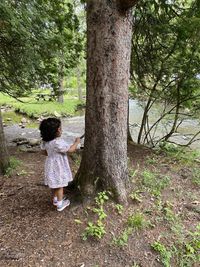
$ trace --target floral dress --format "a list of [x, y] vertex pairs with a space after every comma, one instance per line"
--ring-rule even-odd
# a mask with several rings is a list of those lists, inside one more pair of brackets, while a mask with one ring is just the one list
[[66, 153], [70, 147], [70, 145], [61, 138], [59, 137], [51, 141], [47, 142], [43, 142], [41, 145], [41, 149], [47, 151], [47, 155], [48, 155], [45, 162], [45, 178], [44, 183], [53, 189], [56, 188], [61, 188], [67, 186], [69, 182], [73, 180], [71, 171]]

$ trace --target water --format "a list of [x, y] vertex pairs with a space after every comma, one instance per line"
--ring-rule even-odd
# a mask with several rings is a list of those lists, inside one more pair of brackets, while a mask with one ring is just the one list
[[[178, 128], [177, 132], [173, 134], [173, 135], [170, 139], [170, 141], [178, 143], [183, 145], [187, 144], [194, 134], [196, 134], [199, 130], [200, 132], [200, 120], [193, 118], [185, 118]], [[137, 141], [137, 139], [141, 123], [144, 110], [144, 102], [141, 102], [135, 99], [133, 101], [132, 98], [129, 102], [129, 121], [131, 126], [130, 129], [132, 137], [134, 141]], [[163, 119], [157, 128], [154, 134], [155, 139], [156, 138], [160, 138], [166, 134], [166, 132], [170, 130], [172, 125], [173, 119], [173, 117], [168, 116], [167, 119]], [[154, 106], [153, 106], [149, 115], [149, 126], [151, 127], [157, 120], [162, 112], [163, 108], [162, 104]], [[191, 148], [196, 149], [200, 149], [200, 140], [198, 140], [190, 145]], [[200, 139], [200, 135], [196, 137]]]
[[[187, 144], [192, 136], [197, 132], [200, 131], [200, 120], [194, 118], [188, 119], [188, 118], [183, 121], [178, 130], [173, 136], [170, 140], [177, 143], [182, 144]], [[144, 108], [144, 103], [137, 100], [132, 100], [132, 98], [129, 102], [129, 121], [131, 126], [130, 129], [133, 139], [136, 143], [142, 119]], [[83, 115], [70, 118], [62, 118], [63, 137], [73, 141], [75, 137], [81, 136], [84, 132], [84, 116]], [[39, 137], [38, 127], [34, 129], [30, 129], [26, 128], [22, 129], [17, 125], [13, 125], [4, 128], [5, 133], [9, 141], [17, 137], [25, 137], [29, 138], [34, 137]], [[166, 135], [166, 130], [169, 130], [172, 123], [172, 118], [168, 117], [168, 118], [162, 121], [160, 125], [155, 132], [155, 138], [161, 138], [165, 133]], [[149, 125], [151, 126], [159, 117], [162, 111], [163, 106], [161, 104], [153, 107], [149, 115]], [[191, 148], [200, 149], [200, 139], [191, 145]]]

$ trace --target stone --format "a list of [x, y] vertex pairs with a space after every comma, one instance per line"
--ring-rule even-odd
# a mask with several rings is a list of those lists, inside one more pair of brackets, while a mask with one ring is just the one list
[[40, 142], [40, 139], [32, 138], [30, 140], [29, 138], [29, 143], [31, 146], [35, 146], [40, 144], [41, 140]]
[[61, 113], [60, 115], [57, 111], [54, 111], [54, 113], [55, 117], [60, 118], [61, 117]]
[[29, 142], [27, 138], [19, 137], [14, 139], [11, 141], [15, 143], [28, 144], [28, 142]]
[[21, 120], [21, 123], [27, 123], [27, 119], [23, 117]]

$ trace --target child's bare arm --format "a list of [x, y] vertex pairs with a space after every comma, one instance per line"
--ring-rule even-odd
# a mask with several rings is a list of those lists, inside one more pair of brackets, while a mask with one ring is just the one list
[[76, 138], [74, 144], [70, 146], [70, 147], [67, 152], [72, 152], [76, 151], [77, 147], [80, 142], [80, 138]]

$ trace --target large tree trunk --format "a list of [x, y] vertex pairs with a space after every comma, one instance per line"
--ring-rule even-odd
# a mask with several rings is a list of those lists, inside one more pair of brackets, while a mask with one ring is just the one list
[[6, 169], [9, 165], [9, 157], [6, 144], [3, 128], [2, 118], [1, 113], [1, 107], [0, 109], [0, 174], [4, 174], [6, 170]]
[[[131, 11], [125, 8], [120, 6], [121, 1], [114, 0], [110, 1], [102, 0], [88, 0], [87, 4], [87, 96], [86, 101], [85, 130], [85, 141], [83, 155], [80, 168], [76, 177], [81, 190], [84, 195], [89, 195], [94, 193], [96, 186], [100, 183], [104, 189], [110, 190], [119, 202], [126, 203], [127, 201], [125, 185], [127, 181], [127, 113], [128, 91], [129, 72], [131, 45], [132, 21]], [[131, 3], [136, 1], [125, 1]]]

